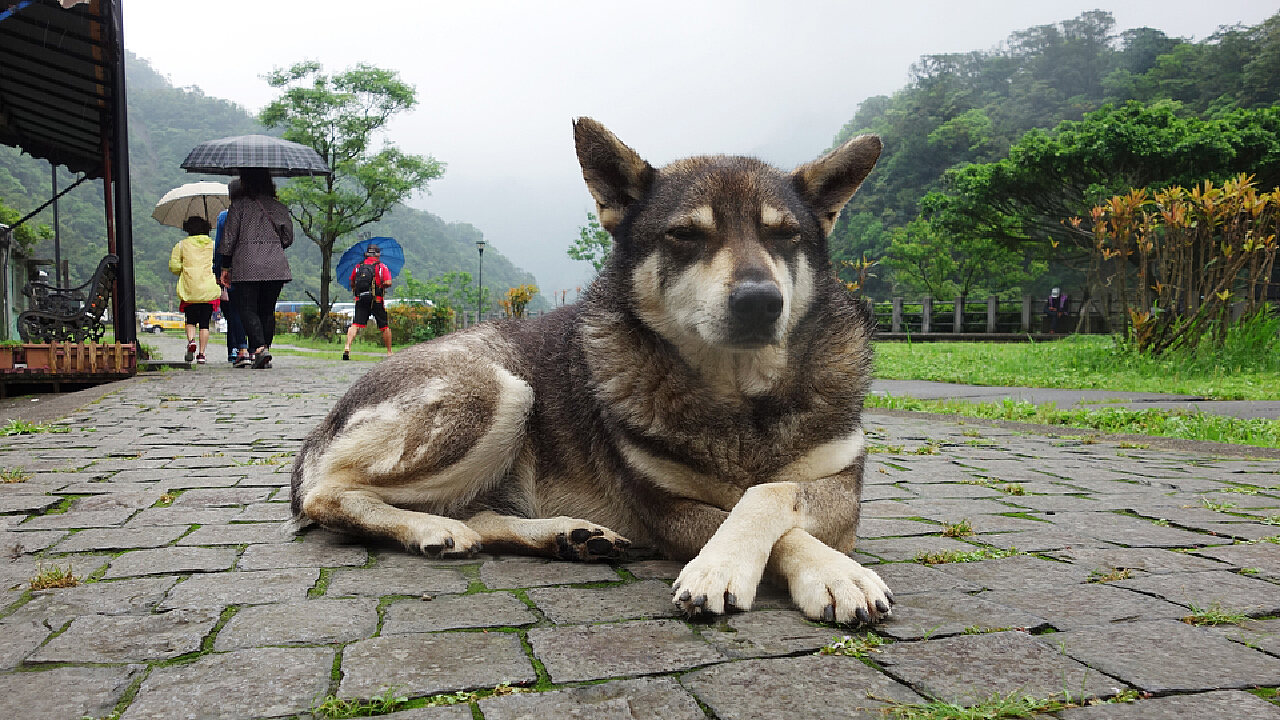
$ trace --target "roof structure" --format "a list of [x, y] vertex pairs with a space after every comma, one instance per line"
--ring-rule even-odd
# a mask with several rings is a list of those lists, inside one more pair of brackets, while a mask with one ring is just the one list
[[113, 39], [116, 34], [109, 1], [99, 0], [0, 0], [0, 144], [17, 147], [30, 154], [95, 179], [104, 175], [104, 145], [115, 128], [115, 111], [124, 112], [125, 102], [116, 102], [114, 74], [119, 66]]

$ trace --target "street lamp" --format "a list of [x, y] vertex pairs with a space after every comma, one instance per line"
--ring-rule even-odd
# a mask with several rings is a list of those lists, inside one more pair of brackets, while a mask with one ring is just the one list
[[484, 239], [478, 239], [475, 244], [478, 250], [479, 256], [478, 289], [477, 312], [477, 323], [482, 322], [483, 288], [482, 282], [483, 278], [483, 253], [487, 244]]

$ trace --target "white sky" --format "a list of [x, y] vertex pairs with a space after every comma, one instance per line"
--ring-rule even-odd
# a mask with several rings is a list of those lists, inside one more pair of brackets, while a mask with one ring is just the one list
[[126, 45], [179, 87], [197, 85], [208, 95], [229, 99], [255, 112], [274, 97], [261, 75], [304, 59], [320, 61], [333, 73], [363, 62], [395, 71], [418, 89], [419, 107], [394, 122], [387, 137], [407, 152], [431, 155], [449, 164], [446, 174], [410, 205], [480, 228], [493, 247], [536, 276], [544, 293], [585, 284], [593, 273], [588, 263], [569, 260], [564, 253], [593, 206], [578, 170], [571, 137], [571, 119], [583, 115], [597, 118], [656, 166], [695, 153], [753, 154], [788, 169], [819, 155], [866, 97], [891, 93], [907, 83], [909, 66], [924, 54], [992, 49], [1016, 30], [1067, 20], [1093, 8], [1112, 11], [1118, 31], [1147, 25], [1177, 37], [1202, 40], [1223, 24], [1258, 24], [1280, 8], [1262, 0], [985, 0], [902, 0], [880, 3], [828, 0], [648, 0], [643, 3], [586, 1], [398, 0], [335, 1], [221, 0], [196, 4], [188, 0], [123, 0]]

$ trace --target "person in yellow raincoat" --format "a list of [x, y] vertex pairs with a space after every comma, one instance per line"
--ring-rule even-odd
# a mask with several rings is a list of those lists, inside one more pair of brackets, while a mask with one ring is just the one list
[[[189, 235], [174, 246], [169, 262], [169, 270], [179, 277], [177, 284], [177, 292], [180, 302], [179, 310], [185, 313], [187, 345], [185, 359], [188, 363], [194, 358], [198, 364], [206, 364], [205, 352], [208, 342], [211, 317], [220, 303], [221, 289], [212, 271], [214, 241], [208, 234], [211, 228], [210, 223], [203, 217], [191, 216], [183, 224], [183, 229]], [[198, 328], [198, 345], [196, 338]]]

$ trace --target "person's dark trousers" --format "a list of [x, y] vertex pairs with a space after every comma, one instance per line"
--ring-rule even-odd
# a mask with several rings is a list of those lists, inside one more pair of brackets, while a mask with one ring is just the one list
[[237, 296], [235, 301], [240, 311], [240, 316], [247, 338], [250, 352], [256, 352], [259, 348], [271, 346], [275, 331], [275, 306], [285, 281], [261, 281], [251, 282], [241, 281], [234, 284]]
[[221, 302], [220, 307], [227, 322], [227, 344], [229, 357], [237, 355], [239, 350], [247, 346], [247, 338], [236, 301], [236, 292], [233, 286], [228, 292], [229, 299]]

